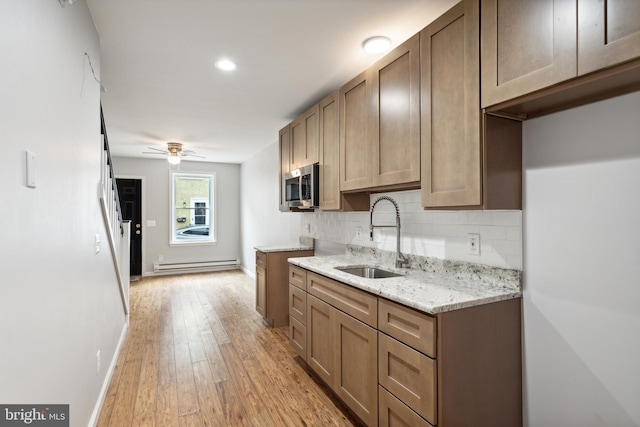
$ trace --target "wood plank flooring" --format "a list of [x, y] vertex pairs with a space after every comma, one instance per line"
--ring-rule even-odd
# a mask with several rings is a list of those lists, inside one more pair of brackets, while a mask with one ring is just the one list
[[129, 328], [113, 374], [97, 425], [101, 427], [153, 426], [161, 427], [216, 426], [361, 426], [359, 422], [306, 368], [295, 354], [288, 341], [288, 328], [269, 328], [255, 310], [255, 285], [253, 280], [241, 271], [234, 271], [145, 278], [132, 284], [130, 300], [131, 311]]

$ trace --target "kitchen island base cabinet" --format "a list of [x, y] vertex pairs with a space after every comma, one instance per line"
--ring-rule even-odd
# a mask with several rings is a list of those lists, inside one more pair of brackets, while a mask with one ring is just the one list
[[265, 252], [258, 250], [256, 252], [256, 311], [263, 317], [267, 324], [274, 327], [287, 326], [289, 322], [288, 295], [289, 297], [289, 282], [288, 278], [289, 270], [287, 262], [288, 258], [297, 257], [313, 256], [314, 250], [275, 251], [271, 252]]

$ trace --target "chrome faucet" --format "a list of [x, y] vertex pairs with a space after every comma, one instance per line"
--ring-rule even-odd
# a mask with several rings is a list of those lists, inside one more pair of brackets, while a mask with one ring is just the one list
[[[374, 228], [396, 228], [396, 251], [395, 268], [401, 268], [407, 264], [407, 260], [400, 251], [400, 233], [401, 225], [399, 209], [398, 205], [396, 201], [390, 197], [386, 196], [381, 196], [374, 202], [371, 208], [370, 215], [370, 222], [369, 226], [370, 232], [370, 240], [373, 241]], [[382, 200], [386, 200], [390, 202], [394, 205], [396, 213], [396, 225], [373, 225], [373, 215], [376, 204]]]

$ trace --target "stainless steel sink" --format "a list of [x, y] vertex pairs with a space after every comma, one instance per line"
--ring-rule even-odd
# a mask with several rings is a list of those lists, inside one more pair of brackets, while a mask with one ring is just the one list
[[403, 276], [403, 274], [383, 269], [378, 267], [370, 266], [347, 266], [343, 267], [335, 267], [335, 269], [360, 277], [374, 279], [385, 278], [389, 278]]

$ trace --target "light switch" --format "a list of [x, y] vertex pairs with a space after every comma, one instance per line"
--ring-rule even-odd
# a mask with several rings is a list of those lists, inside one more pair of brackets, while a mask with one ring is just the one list
[[36, 188], [37, 184], [36, 161], [35, 154], [27, 150], [26, 153], [26, 183], [27, 187], [32, 188]]

